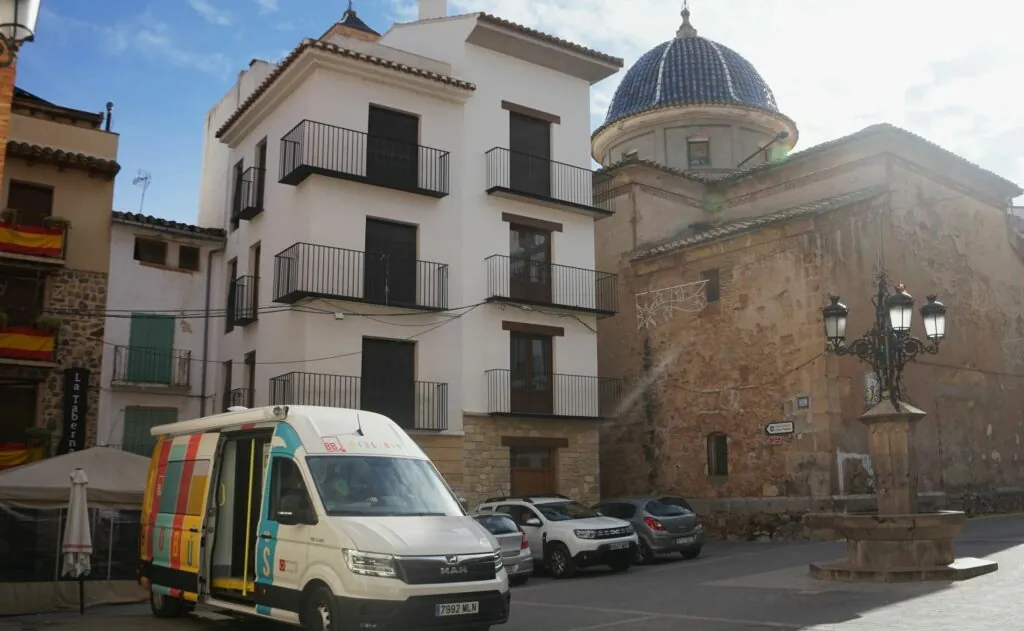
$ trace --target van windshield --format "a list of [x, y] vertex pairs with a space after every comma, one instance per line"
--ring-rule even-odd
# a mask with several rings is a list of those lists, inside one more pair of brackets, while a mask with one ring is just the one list
[[324, 456], [307, 456], [307, 462], [327, 514], [334, 516], [460, 516], [465, 514], [460, 504], [449, 490], [429, 461], [417, 459], [377, 456], [328, 455]]

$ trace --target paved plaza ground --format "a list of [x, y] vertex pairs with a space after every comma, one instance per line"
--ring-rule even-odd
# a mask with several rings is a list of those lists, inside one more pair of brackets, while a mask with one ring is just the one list
[[[598, 570], [588, 571], [571, 580], [532, 579], [525, 587], [514, 588], [512, 620], [494, 631], [679, 631], [756, 631], [783, 630], [832, 631], [923, 631], [960, 630], [1013, 631], [1024, 628], [1024, 516], [1007, 516], [971, 521], [958, 542], [958, 555], [990, 558], [999, 562], [999, 572], [964, 582], [905, 585], [860, 585], [817, 582], [806, 574], [808, 562], [841, 558], [844, 546], [839, 543], [710, 543], [701, 557], [695, 561], [667, 560], [620, 575]], [[159, 621], [150, 617], [146, 606], [100, 608], [87, 612], [84, 619], [74, 614], [0, 619], [0, 631], [37, 631], [67, 627], [67, 631], [108, 631], [116, 624], [119, 630], [176, 631], [243, 631], [254, 627], [285, 630], [289, 627], [270, 624], [244, 625], [220, 617]]]

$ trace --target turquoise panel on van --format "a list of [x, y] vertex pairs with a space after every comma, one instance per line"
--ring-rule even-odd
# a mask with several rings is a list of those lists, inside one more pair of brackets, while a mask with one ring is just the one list
[[[270, 539], [260, 538], [257, 543], [256, 556], [256, 584], [272, 585], [274, 581], [274, 572], [276, 568], [276, 547], [279, 525], [277, 521], [266, 519], [269, 512], [271, 478], [273, 469], [273, 457], [280, 457], [294, 458], [296, 452], [301, 445], [301, 441], [294, 429], [290, 426], [282, 423], [277, 425], [275, 429], [275, 437], [283, 441], [284, 445], [274, 445], [271, 450], [271, 459], [266, 468], [266, 477], [264, 483], [264, 487], [258, 532], [270, 534]], [[257, 613], [264, 615], [270, 615], [272, 611], [271, 606], [259, 604], [256, 608]]]
[[153, 554], [152, 563], [167, 567], [171, 567], [171, 553], [174, 528], [174, 514], [159, 513], [155, 519], [153, 531]]

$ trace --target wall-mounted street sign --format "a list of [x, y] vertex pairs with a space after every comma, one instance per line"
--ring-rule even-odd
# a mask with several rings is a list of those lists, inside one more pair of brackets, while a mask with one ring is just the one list
[[783, 441], [781, 436], [773, 435], [775, 436], [768, 436], [766, 439], [766, 443], [769, 445], [781, 445]]
[[795, 429], [794, 423], [790, 421], [791, 422], [776, 422], [770, 423], [765, 426], [765, 431], [768, 436], [779, 436], [794, 433]]

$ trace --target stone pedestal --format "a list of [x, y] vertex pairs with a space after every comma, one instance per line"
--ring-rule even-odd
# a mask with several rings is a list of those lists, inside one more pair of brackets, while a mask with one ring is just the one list
[[918, 513], [917, 470], [913, 445], [915, 425], [926, 413], [905, 403], [882, 401], [859, 418], [868, 426], [870, 452], [875, 473], [878, 514], [854, 514], [816, 515], [816, 521], [830, 521], [835, 532], [847, 541], [847, 559], [831, 563], [814, 563], [809, 567], [813, 577], [824, 580], [888, 582], [943, 580], [962, 580], [995, 571], [999, 565], [983, 559], [955, 558], [954, 539], [966, 523], [966, 515], [959, 511], [943, 511], [935, 513]]

